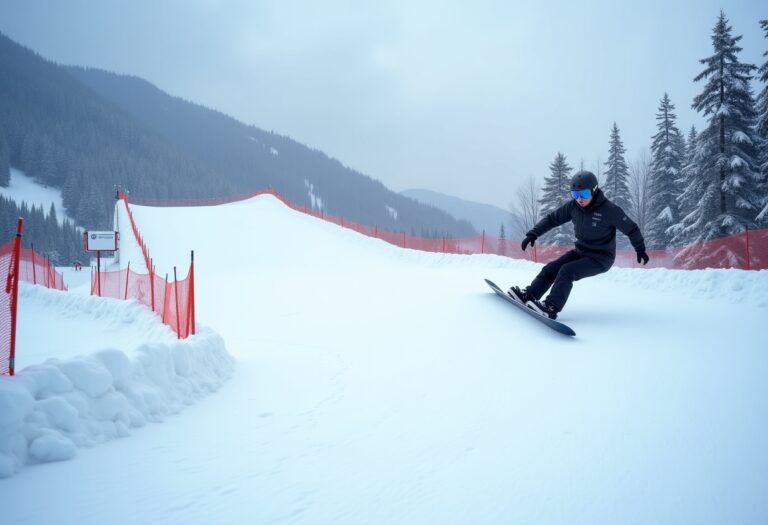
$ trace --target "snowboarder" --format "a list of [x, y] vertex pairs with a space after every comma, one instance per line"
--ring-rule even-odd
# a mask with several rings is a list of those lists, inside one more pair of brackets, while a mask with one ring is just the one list
[[[608, 199], [599, 188], [596, 176], [588, 171], [580, 171], [571, 178], [571, 194], [572, 200], [547, 215], [528, 231], [520, 247], [525, 251], [528, 245], [533, 246], [537, 238], [553, 228], [571, 221], [574, 225], [576, 241], [575, 248], [545, 265], [529, 286], [523, 290], [516, 286], [511, 287], [508, 293], [524, 303], [529, 303], [533, 309], [554, 320], [566, 304], [574, 281], [607, 272], [613, 264], [616, 254], [616, 229], [627, 235], [637, 254], [638, 263], [646, 264], [649, 260], [642, 235], [636, 223], [630, 219], [622, 209]], [[551, 286], [551, 290], [545, 300], [540, 300]]]

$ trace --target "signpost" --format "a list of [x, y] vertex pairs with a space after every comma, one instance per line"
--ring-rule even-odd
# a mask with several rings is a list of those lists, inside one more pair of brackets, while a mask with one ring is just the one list
[[113, 253], [118, 250], [119, 232], [115, 231], [85, 231], [84, 234], [85, 251], [97, 254], [97, 294], [101, 297], [100, 260], [101, 252], [108, 252]]

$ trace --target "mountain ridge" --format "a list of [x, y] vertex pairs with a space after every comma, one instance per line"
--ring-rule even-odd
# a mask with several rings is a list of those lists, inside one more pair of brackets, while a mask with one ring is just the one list
[[478, 232], [484, 231], [489, 234], [498, 236], [503, 223], [507, 239], [512, 235], [511, 212], [489, 204], [472, 201], [451, 195], [423, 188], [404, 189], [400, 193], [425, 204], [434, 206], [445, 211], [457, 219], [469, 221]]
[[5, 124], [0, 131], [0, 171], [18, 168], [45, 185], [61, 188], [66, 210], [85, 228], [109, 228], [115, 186], [119, 185], [137, 196], [162, 199], [227, 196], [272, 188], [297, 205], [322, 207], [325, 212], [384, 229], [428, 236], [462, 236], [474, 233], [471, 223], [458, 221], [442, 210], [416, 202], [385, 187], [381, 182], [349, 168], [325, 154], [286, 137], [238, 121], [222, 113], [163, 92], [142, 78], [89, 68], [57, 65], [0, 34], [0, 111], [0, 121]]

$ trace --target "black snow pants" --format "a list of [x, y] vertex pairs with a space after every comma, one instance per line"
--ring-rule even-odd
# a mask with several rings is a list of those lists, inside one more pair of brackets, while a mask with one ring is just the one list
[[560, 310], [565, 306], [574, 282], [586, 277], [590, 277], [607, 271], [611, 266], [606, 267], [594, 259], [579, 254], [574, 250], [570, 250], [557, 259], [546, 264], [527, 289], [537, 299], [541, 299], [548, 289], [552, 288], [547, 298], [548, 302]]

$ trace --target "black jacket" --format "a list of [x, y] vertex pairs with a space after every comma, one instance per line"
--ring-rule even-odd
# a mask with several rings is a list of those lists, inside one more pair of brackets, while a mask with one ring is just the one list
[[608, 269], [613, 264], [616, 254], [616, 233], [617, 229], [629, 237], [631, 243], [636, 251], [645, 250], [644, 239], [636, 223], [630, 219], [622, 209], [605, 197], [601, 190], [597, 189], [592, 200], [589, 205], [583, 208], [574, 199], [570, 201], [547, 215], [532, 228], [528, 233], [539, 237], [548, 231], [569, 221], [573, 222], [576, 236], [575, 248], [577, 253], [594, 259]]

